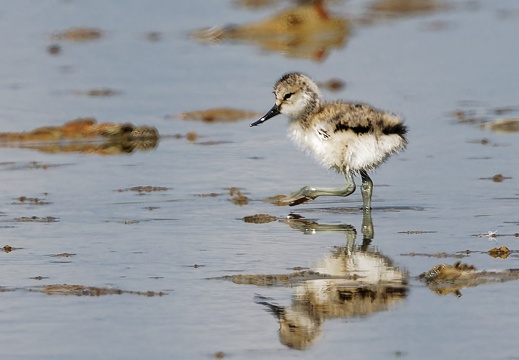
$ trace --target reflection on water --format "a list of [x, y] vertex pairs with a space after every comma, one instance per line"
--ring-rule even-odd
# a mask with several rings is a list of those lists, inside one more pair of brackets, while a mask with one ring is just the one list
[[320, 232], [333, 232], [345, 234], [346, 244], [335, 247], [334, 251], [317, 261], [314, 268], [290, 274], [272, 275], [237, 275], [226, 278], [236, 283], [262, 285], [292, 286], [294, 291], [290, 306], [282, 306], [265, 297], [257, 296], [256, 302], [265, 306], [279, 321], [280, 326], [279, 333], [281, 343], [291, 348], [302, 350], [309, 348], [322, 335], [324, 320], [329, 319], [359, 317], [390, 309], [406, 297], [408, 291], [407, 280], [408, 276], [407, 272], [393, 265], [390, 259], [369, 246], [374, 234], [371, 213], [364, 212], [362, 229], [363, 241], [361, 245], [354, 244], [358, 232], [353, 226], [345, 224], [322, 224], [294, 215], [282, 221], [295, 230], [308, 234], [316, 234]]
[[[371, 24], [382, 20], [416, 16], [438, 12], [448, 9], [449, 5], [439, 0], [380, 0], [374, 1], [366, 8], [366, 12], [358, 18], [347, 18], [343, 15], [332, 14], [327, 8], [324, 0], [299, 1], [299, 5], [281, 11], [267, 19], [252, 23], [239, 25], [216, 26], [209, 28], [199, 29], [191, 32], [191, 37], [199, 41], [212, 43], [223, 42], [255, 44], [265, 51], [280, 53], [287, 57], [309, 59], [315, 61], [323, 61], [331, 50], [343, 48], [351, 34], [354, 23], [363, 24]], [[239, 5], [252, 9], [271, 6], [271, 2], [240, 2]]]
[[[0, 141], [3, 206], [0, 210], [2, 273], [2, 358], [100, 358], [133, 358], [145, 353], [151, 358], [193, 359], [222, 358], [336, 358], [346, 355], [359, 359], [451, 357], [457, 352], [471, 358], [513, 358], [517, 353], [514, 334], [516, 293], [518, 285], [514, 261], [518, 260], [517, 235], [517, 212], [517, 142], [514, 134], [497, 134], [515, 129], [519, 113], [513, 73], [518, 53], [514, 37], [518, 27], [516, 1], [426, 0], [325, 1], [324, 5], [301, 5], [303, 0], [233, 0], [226, 2], [130, 2], [127, 7], [115, 2], [58, 1], [6, 3], [0, 11], [2, 31], [1, 132], [28, 131], [44, 125], [64, 125], [44, 119], [70, 119], [87, 113], [110, 122], [115, 118], [155, 127], [161, 132], [158, 151], [139, 151], [156, 147], [157, 138], [128, 141], [107, 136]], [[197, 113], [197, 120], [164, 120], [165, 115], [229, 104], [255, 110], [263, 93], [254, 86], [278, 71], [296, 68], [315, 73], [317, 78], [342, 77], [347, 81], [348, 98], [379, 101], [406, 114], [416, 139], [404, 158], [380, 170], [380, 196], [374, 216], [376, 234], [369, 218], [361, 228], [357, 196], [351, 205], [329, 199], [296, 209], [307, 218], [277, 221], [285, 210], [260, 201], [266, 195], [279, 193], [304, 177], [317, 184], [326, 174], [304, 159], [293, 159], [295, 151], [276, 135], [277, 127], [252, 139], [247, 124], [233, 123], [219, 113]], [[214, 29], [214, 41], [226, 44], [222, 47], [206, 46], [184, 35], [203, 26], [226, 25], [229, 20], [239, 25]], [[88, 25], [101, 29], [101, 37], [80, 43], [51, 33]], [[259, 12], [231, 6], [253, 2], [270, 5]], [[87, 156], [69, 151], [134, 155], [118, 157]], [[432, 3], [446, 3], [454, 12], [433, 10]], [[446, 31], [424, 31], [429, 25], [448, 24]], [[481, 238], [475, 234], [498, 229], [497, 237]], [[261, 159], [272, 160], [272, 167], [255, 168]], [[225, 282], [206, 278], [238, 274]], [[308, 18], [288, 15], [308, 8]], [[486, 253], [489, 247], [499, 246], [495, 259]], [[477, 268], [452, 265], [463, 255], [462, 261]], [[398, 13], [398, 3], [416, 7]], [[426, 281], [415, 277], [431, 268]], [[293, 267], [311, 264], [311, 270]], [[478, 138], [480, 146], [466, 143]], [[252, 214], [266, 215], [236, 220]], [[148, 289], [158, 295], [148, 299]]]
[[197, 30], [192, 33], [192, 37], [198, 40], [212, 43], [221, 41], [250, 43], [258, 45], [264, 51], [280, 53], [288, 57], [310, 59], [316, 61], [322, 61], [332, 49], [343, 48], [350, 34], [350, 22], [346, 18], [334, 15], [329, 12], [322, 1], [317, 1], [312, 4], [301, 5], [284, 10], [264, 20], [249, 24], [222, 26]]
[[76, 27], [56, 33], [51, 37], [55, 40], [67, 41], [72, 42], [79, 43], [91, 41], [100, 39], [103, 35], [103, 31], [99, 29], [95, 28], [81, 27]]
[[92, 118], [80, 118], [66, 123], [62, 126], [50, 126], [38, 128], [28, 132], [14, 133], [0, 133], [0, 147], [13, 147], [37, 150], [48, 153], [66, 153], [70, 152], [87, 153], [93, 153], [101, 155], [115, 155], [131, 153], [137, 150], [143, 151], [156, 148], [159, 138], [158, 132], [154, 127], [144, 126], [138, 126], [128, 123], [98, 123]]

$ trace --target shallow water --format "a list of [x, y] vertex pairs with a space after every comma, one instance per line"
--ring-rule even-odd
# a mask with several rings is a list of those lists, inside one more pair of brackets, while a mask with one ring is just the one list
[[[268, 50], [249, 39], [202, 42], [188, 36], [193, 31], [207, 27], [257, 22], [294, 5], [284, 2], [256, 10], [237, 6], [238, 2], [185, 2], [89, 1], [10, 2], [0, 6], [0, 100], [0, 132], [26, 131], [91, 115], [101, 122], [125, 122], [156, 127], [163, 136], [155, 149], [111, 156], [82, 153], [48, 153], [9, 146], [0, 147], [0, 227], [3, 243], [15, 249], [2, 254], [0, 341], [3, 357], [48, 359], [91, 358], [264, 358], [389, 358], [480, 358], [509, 359], [517, 356], [515, 303], [519, 282], [512, 281], [460, 289], [462, 296], [439, 296], [415, 278], [440, 263], [466, 262], [481, 270], [517, 268], [519, 186], [518, 133], [495, 133], [481, 129], [478, 122], [518, 117], [517, 82], [519, 7], [513, 0], [503, 1], [456, 1], [436, 11], [375, 16], [362, 1], [334, 2], [326, 7], [336, 16], [351, 20], [351, 30], [338, 46], [296, 53]], [[263, 201], [266, 197], [288, 193], [305, 185], [340, 186], [344, 179], [310, 160], [285, 139], [286, 119], [279, 117], [257, 128], [248, 128], [252, 119], [229, 123], [211, 123], [173, 119], [169, 115], [224, 106], [262, 112], [272, 107], [272, 85], [284, 71], [302, 70], [321, 82], [335, 77], [346, 81], [346, 88], [338, 92], [325, 91], [325, 97], [359, 100], [402, 114], [410, 130], [408, 148], [374, 172], [373, 222], [374, 236], [367, 251], [378, 252], [409, 274], [408, 291], [402, 301], [371, 314], [320, 317], [318, 334], [300, 351], [283, 344], [278, 319], [271, 313], [274, 305], [286, 311], [297, 304], [298, 282], [288, 286], [239, 285], [220, 277], [241, 274], [289, 274], [300, 268], [312, 268], [339, 247], [346, 247], [349, 232], [336, 230], [341, 224], [355, 227], [358, 246], [363, 242], [360, 192], [346, 199], [322, 199], [295, 208], [279, 207]], [[39, 292], [42, 285], [71, 284], [167, 294], [147, 297], [131, 294], [96, 296], [58, 296]], [[242, 217], [262, 213], [283, 219], [292, 212], [329, 227], [322, 231], [302, 231], [281, 220], [259, 225], [243, 222]], [[79, 25], [103, 29], [101, 39], [77, 43], [53, 39], [53, 34]], [[506, 259], [490, 257], [486, 252], [495, 246], [507, 246], [513, 253]], [[251, 201], [241, 206], [234, 204], [228, 190], [236, 186]], [[119, 92], [112, 96], [88, 96], [81, 92], [104, 87]], [[453, 112], [460, 109], [477, 119], [476, 123], [461, 123]], [[122, 191], [138, 185], [168, 188], [152, 192]], [[32, 216], [57, 218], [54, 222], [18, 221]], [[199, 135], [195, 142], [173, 136], [191, 131]], [[456, 254], [470, 250], [463, 258], [415, 255]], [[31, 204], [18, 197], [38, 198], [49, 204]], [[50, 55], [47, 49], [52, 44], [60, 45], [60, 54]], [[490, 180], [497, 173], [510, 178], [500, 182]], [[149, 32], [159, 32], [158, 41], [148, 40]], [[476, 236], [497, 230], [497, 238]], [[511, 108], [503, 116], [495, 109]]]

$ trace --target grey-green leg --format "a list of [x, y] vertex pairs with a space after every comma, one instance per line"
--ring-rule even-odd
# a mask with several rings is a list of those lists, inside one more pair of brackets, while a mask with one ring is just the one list
[[363, 240], [362, 249], [367, 251], [367, 247], [371, 242], [374, 237], [374, 229], [371, 212], [365, 210], [363, 213], [362, 227], [361, 231], [363, 235]]
[[298, 205], [314, 199], [320, 196], [338, 196], [345, 197], [351, 195], [355, 190], [356, 186], [351, 173], [346, 171], [345, 176], [346, 184], [344, 188], [317, 188], [306, 186], [282, 199], [282, 203], [287, 203], [291, 206]]
[[364, 212], [370, 212], [371, 210], [371, 201], [372, 195], [373, 185], [372, 181], [368, 175], [364, 170], [361, 170], [360, 173], [362, 180], [361, 192], [363, 201], [363, 208]]

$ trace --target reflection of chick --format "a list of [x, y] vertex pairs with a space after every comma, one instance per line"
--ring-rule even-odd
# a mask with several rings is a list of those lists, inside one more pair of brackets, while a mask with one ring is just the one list
[[294, 303], [289, 307], [284, 307], [262, 301], [257, 302], [267, 306], [270, 312], [278, 318], [280, 324], [279, 337], [282, 344], [288, 347], [299, 350], [303, 350], [309, 347], [318, 339], [322, 336], [322, 327], [323, 319], [318, 316], [318, 314], [314, 314], [311, 308], [303, 303]]
[[348, 251], [346, 247], [342, 247], [335, 253], [331, 254], [320, 260], [315, 270], [324, 276], [320, 279], [302, 281], [296, 287], [291, 306], [283, 307], [266, 302], [259, 302], [269, 307], [271, 312], [279, 319], [280, 327], [279, 335], [282, 344], [295, 349], [306, 349], [322, 334], [322, 325], [327, 318], [347, 318], [366, 315], [377, 312], [387, 310], [397, 302], [401, 301], [407, 295], [407, 273], [393, 266], [390, 260], [377, 252]]
[[405, 283], [405, 278], [406, 274], [392, 265], [392, 261], [388, 258], [377, 252], [348, 250], [347, 247], [339, 247], [336, 252], [329, 255], [319, 260], [315, 269], [316, 272], [329, 275], [333, 277], [342, 277], [347, 276], [355, 278], [362, 282], [372, 284], [382, 283], [386, 284], [395, 283], [400, 284]]
[[316, 60], [322, 60], [325, 56], [326, 51], [333, 48], [338, 48], [343, 46], [348, 35], [350, 26], [348, 20], [338, 17], [332, 17], [324, 7], [322, 1], [318, 1], [313, 4], [299, 6], [285, 10], [265, 20], [250, 24], [204, 29], [193, 32], [193, 38], [204, 41], [219, 41], [224, 40], [256, 43], [264, 50], [282, 53], [288, 57], [309, 58]]

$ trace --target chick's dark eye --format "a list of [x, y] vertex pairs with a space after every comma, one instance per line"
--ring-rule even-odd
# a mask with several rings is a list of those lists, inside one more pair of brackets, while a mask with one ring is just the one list
[[284, 95], [284, 100], [286, 100], [290, 99], [290, 97], [294, 94], [292, 93], [288, 93]]

